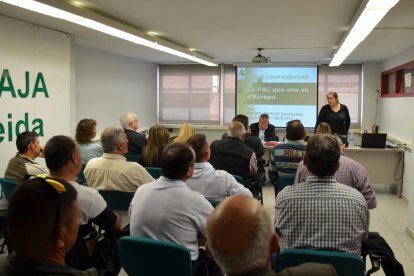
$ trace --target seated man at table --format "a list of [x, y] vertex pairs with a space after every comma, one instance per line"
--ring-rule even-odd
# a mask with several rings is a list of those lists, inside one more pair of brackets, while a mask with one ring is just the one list
[[65, 256], [75, 243], [78, 230], [78, 221], [80, 217], [80, 209], [76, 191], [71, 184], [61, 179], [53, 178], [35, 178], [22, 183], [15, 189], [9, 205], [7, 222], [9, 226], [14, 251], [0, 270], [0, 275], [10, 276], [33, 275], [98, 275], [96, 270], [92, 268], [85, 271], [79, 271], [65, 265]]
[[213, 210], [212, 206], [204, 196], [189, 189], [185, 183], [192, 175], [194, 170], [195, 154], [189, 145], [181, 143], [172, 143], [164, 151], [161, 163], [162, 169], [162, 176], [157, 180], [143, 185], [138, 188], [130, 205], [130, 226], [131, 236], [140, 236], [177, 243], [182, 245], [189, 249], [193, 263], [193, 276], [197, 273], [198, 268], [202, 262], [199, 257], [198, 238], [198, 234], [205, 236], [206, 233], [205, 228], [207, 217]]
[[237, 121], [233, 121], [229, 126], [228, 131], [228, 137], [221, 140], [217, 140], [212, 143], [210, 147], [211, 149], [211, 156], [209, 161], [215, 169], [225, 170], [231, 174], [239, 175], [244, 179], [255, 176], [258, 171], [256, 156], [254, 151], [243, 143], [245, 136], [245, 128], [243, 124]]
[[32, 176], [39, 174], [47, 174], [49, 173], [48, 169], [34, 161], [38, 157], [43, 157], [43, 148], [40, 144], [37, 133], [32, 131], [26, 131], [17, 135], [16, 144], [18, 152], [9, 162], [7, 168], [5, 172], [5, 178], [12, 180], [18, 183], [28, 179]]
[[275, 213], [275, 228], [281, 241], [281, 249], [298, 248], [303, 248], [340, 251], [361, 255], [361, 242], [367, 238], [369, 221], [369, 213], [366, 201], [359, 191], [337, 182], [334, 177], [335, 172], [339, 166], [340, 151], [337, 139], [333, 135], [318, 134], [311, 137], [307, 143], [305, 155], [303, 160], [308, 170], [308, 174], [303, 185], [288, 186], [279, 193], [276, 199]]
[[[372, 209], [376, 208], [377, 204], [375, 193], [370, 184], [368, 172], [365, 169], [360, 163], [344, 155], [345, 147], [342, 140], [338, 137], [337, 139], [340, 146], [341, 151], [341, 155], [339, 159], [339, 169], [335, 171], [334, 177], [338, 182], [349, 186], [359, 191], [364, 197], [367, 203], [368, 209]], [[298, 167], [295, 179], [295, 183], [303, 183], [305, 180], [308, 172], [307, 168], [303, 163], [303, 161], [301, 161], [298, 166]]]
[[250, 127], [250, 131], [252, 136], [254, 136], [259, 137], [261, 141], [265, 142], [272, 141], [279, 141], [279, 139], [277, 135], [276, 134], [276, 127], [273, 125], [269, 123], [269, 118], [268, 114], [264, 113], [262, 114], [261, 114], [259, 118], [259, 122], [251, 124]]
[[248, 275], [265, 276], [278, 275], [283, 276], [316, 275], [320, 276], [325, 275], [336, 275], [335, 269], [331, 265], [308, 263], [295, 267], [288, 268], [279, 273], [275, 273], [270, 267], [271, 254], [278, 252], [279, 247], [277, 238], [270, 218], [261, 204], [256, 200], [240, 195], [236, 195], [227, 199], [217, 206], [213, 212], [209, 217], [207, 223], [208, 247], [214, 258], [222, 270], [227, 275]]
[[200, 193], [208, 199], [211, 200], [222, 201], [228, 196], [239, 194], [247, 195], [251, 197], [252, 195], [249, 189], [240, 184], [231, 174], [223, 170], [215, 170], [212, 165], [207, 161], [210, 159], [211, 151], [209, 145], [204, 134], [195, 134], [188, 139], [187, 142], [192, 148], [195, 151], [196, 157], [195, 169], [191, 178], [186, 181], [187, 186], [192, 190]]
[[89, 161], [86, 166], [84, 172], [87, 181], [90, 187], [99, 190], [133, 192], [142, 184], [154, 181], [153, 177], [142, 166], [135, 162], [128, 162], [124, 156], [128, 151], [128, 139], [123, 129], [114, 127], [107, 127], [101, 135], [101, 142], [104, 152], [102, 157], [94, 158]]
[[302, 139], [304, 139], [305, 133], [304, 127], [300, 120], [294, 120], [287, 123], [286, 128], [286, 135], [287, 141], [280, 143], [273, 147], [270, 154], [270, 160], [269, 164], [268, 173], [270, 180], [275, 186], [275, 197], [277, 194], [277, 187], [276, 183], [279, 176], [295, 176], [298, 164], [302, 161], [305, 152], [306, 142]]
[[120, 122], [127, 136], [128, 140], [128, 155], [142, 155], [142, 150], [147, 144], [147, 140], [146, 135], [137, 132], [138, 127], [138, 119], [136, 113], [130, 112], [124, 112], [120, 118]]

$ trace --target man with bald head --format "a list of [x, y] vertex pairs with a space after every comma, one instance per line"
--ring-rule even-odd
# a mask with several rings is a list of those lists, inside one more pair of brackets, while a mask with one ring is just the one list
[[270, 267], [271, 263], [271, 255], [277, 252], [279, 248], [277, 236], [275, 234], [271, 220], [261, 204], [257, 200], [241, 195], [236, 195], [227, 199], [217, 206], [213, 212], [208, 218], [207, 223], [207, 235], [208, 247], [213, 256], [225, 275], [229, 276], [242, 275], [268, 276], [273, 275], [337, 275], [334, 269], [331, 265], [307, 263], [296, 267], [286, 269], [279, 273], [275, 273]]
[[215, 169], [224, 170], [232, 174], [238, 175], [245, 179], [255, 176], [258, 170], [255, 151], [243, 143], [246, 131], [244, 125], [238, 121], [234, 121], [229, 125], [228, 132], [228, 136], [221, 140], [217, 140], [212, 143], [210, 147], [211, 149], [211, 155], [209, 161]]

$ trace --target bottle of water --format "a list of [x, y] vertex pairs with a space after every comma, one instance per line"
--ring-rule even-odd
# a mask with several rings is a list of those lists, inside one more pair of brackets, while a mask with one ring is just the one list
[[350, 132], [348, 136], [349, 147], [353, 147], [354, 145], [354, 132]]

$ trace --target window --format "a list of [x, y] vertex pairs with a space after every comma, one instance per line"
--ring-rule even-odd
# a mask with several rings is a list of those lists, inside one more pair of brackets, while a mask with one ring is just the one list
[[[230, 65], [223, 66], [223, 77], [222, 74], [222, 67], [209, 67], [202, 65], [159, 65], [159, 118], [161, 123], [176, 123], [189, 122], [197, 124], [204, 124], [219, 125], [222, 120], [221, 115], [222, 113], [224, 123], [230, 122], [234, 116], [235, 104], [235, 75], [233, 67]], [[221, 89], [221, 81], [223, 81], [223, 89]], [[221, 102], [221, 96], [223, 93], [223, 102]], [[220, 111], [223, 107], [223, 113]]]
[[382, 73], [381, 79], [382, 83], [381, 88], [381, 97], [393, 97], [410, 96], [414, 96], [414, 85], [413, 81], [414, 75], [414, 60], [405, 64], [396, 67], [386, 71]]
[[318, 84], [318, 112], [320, 111], [321, 107], [327, 104], [326, 97], [327, 93], [331, 91], [337, 92], [340, 103], [342, 103], [347, 106], [350, 114], [351, 122], [351, 127], [360, 127], [360, 104], [362, 81], [362, 65], [358, 64], [359, 65], [342, 65], [338, 67], [330, 67], [327, 65], [322, 65], [319, 67]]

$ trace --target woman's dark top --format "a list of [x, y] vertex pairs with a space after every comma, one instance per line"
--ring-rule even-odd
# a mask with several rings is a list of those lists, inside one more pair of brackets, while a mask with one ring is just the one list
[[330, 107], [328, 104], [324, 106], [323, 106], [320, 111], [315, 128], [315, 132], [319, 124], [322, 122], [328, 123], [330, 126], [333, 134], [337, 133], [343, 135], [347, 135], [350, 125], [350, 118], [348, 109], [346, 105], [340, 104], [340, 108], [338, 112], [334, 112]]

